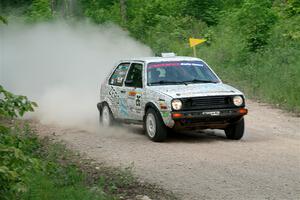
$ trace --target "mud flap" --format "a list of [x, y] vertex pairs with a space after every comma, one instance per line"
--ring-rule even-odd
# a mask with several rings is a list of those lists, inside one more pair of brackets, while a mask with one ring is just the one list
[[100, 112], [101, 112], [102, 106], [103, 103], [99, 102], [98, 104], [97, 102], [97, 107], [99, 111]]

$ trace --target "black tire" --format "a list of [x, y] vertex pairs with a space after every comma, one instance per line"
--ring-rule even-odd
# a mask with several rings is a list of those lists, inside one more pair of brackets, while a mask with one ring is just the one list
[[[107, 126], [105, 127], [113, 126], [114, 124], [114, 118], [110, 108], [107, 103], [104, 103], [101, 109], [99, 117], [99, 121], [102, 126]], [[103, 120], [103, 112], [108, 112], [109, 123], [107, 124], [105, 124], [105, 122]]]
[[[164, 123], [162, 118], [159, 113], [152, 108], [149, 108], [146, 113], [145, 119], [144, 122], [144, 128], [147, 135], [152, 141], [157, 142], [161, 142], [165, 140], [166, 140], [167, 136], [167, 128]], [[155, 129], [155, 133], [150, 135], [149, 128], [147, 128], [147, 118], [150, 117], [152, 116], [150, 115], [154, 116], [154, 120], [156, 124]]]
[[225, 133], [227, 138], [233, 140], [239, 140], [243, 137], [244, 133], [244, 118], [241, 119], [237, 122], [231, 125], [225, 129]]

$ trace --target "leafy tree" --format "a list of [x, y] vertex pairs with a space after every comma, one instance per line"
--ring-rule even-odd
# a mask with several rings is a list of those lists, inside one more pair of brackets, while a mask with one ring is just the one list
[[30, 5], [32, 2], [32, 0], [0, 0], [0, 5], [1, 9], [5, 9], [11, 7], [15, 8], [20, 7], [26, 5]]
[[237, 10], [237, 21], [238, 19], [237, 29], [240, 29], [244, 35], [246, 39], [248, 48], [250, 51], [254, 52], [264, 47], [268, 43], [268, 39], [270, 35], [270, 30], [276, 21], [277, 18], [271, 7], [272, 7], [272, 0], [246, 0], [241, 9]]
[[[27, 188], [25, 183], [26, 181], [26, 174], [32, 170], [40, 169], [40, 165], [37, 160], [25, 155], [22, 150], [18, 148], [2, 144], [2, 140], [0, 144], [0, 197], [6, 199], [10, 199], [10, 193], [19, 193], [26, 192]], [[7, 135], [8, 131], [5, 133], [0, 133], [1, 140], [4, 136], [3, 134]]]
[[221, 11], [225, 11], [235, 8], [240, 8], [242, 6], [243, 2], [242, 0], [221, 0], [220, 2], [220, 6], [219, 6], [221, 9]]
[[[0, 199], [11, 199], [10, 197], [12, 193], [21, 193], [26, 191], [27, 189], [25, 182], [26, 182], [26, 175], [29, 171], [39, 169], [40, 165], [38, 161], [26, 155], [23, 151], [27, 151], [30, 149], [34, 149], [35, 143], [33, 143], [36, 139], [31, 138], [31, 136], [27, 134], [25, 139], [21, 139], [22, 136], [17, 132], [0, 124]], [[15, 95], [7, 91], [0, 85], [0, 116], [9, 117], [13, 117], [22, 116], [26, 112], [35, 110], [33, 108], [37, 106], [36, 103], [30, 101], [24, 96], [19, 95]]]
[[288, 14], [288, 16], [294, 16], [300, 14], [300, 0], [287, 0], [287, 6], [286, 10]]
[[205, 22], [209, 25], [213, 25], [217, 24], [218, 18], [218, 14], [221, 8], [222, 2], [221, 0], [200, 0], [202, 1], [196, 0], [189, 0], [187, 1], [186, 2], [185, 13]]
[[108, 21], [112, 21], [117, 23], [121, 23], [121, 18], [119, 2], [118, 0], [103, 0], [99, 1], [95, 0], [81, 0], [80, 2], [82, 6], [84, 16], [88, 17], [94, 22], [98, 24], [104, 23]]
[[26, 96], [19, 95], [15, 95], [10, 92], [6, 91], [0, 84], [0, 97], [3, 97], [1, 98], [0, 99], [0, 116], [13, 117], [23, 116], [25, 113], [30, 111], [30, 112], [34, 111], [34, 107], [37, 107], [37, 104], [34, 102], [28, 100]]
[[49, 0], [33, 0], [31, 5], [28, 11], [28, 15], [27, 18], [29, 22], [46, 21], [50, 20], [52, 17], [51, 8]]

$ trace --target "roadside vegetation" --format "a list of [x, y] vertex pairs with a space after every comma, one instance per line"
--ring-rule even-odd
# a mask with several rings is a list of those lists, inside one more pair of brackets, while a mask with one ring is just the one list
[[225, 81], [233, 84], [246, 92], [247, 96], [272, 103], [296, 112], [300, 110], [300, 0], [245, 0], [241, 1], [233, 0], [156, 0], [152, 1], [142, 0], [126, 0], [126, 12], [119, 12], [122, 7], [122, 1], [112, 0], [95, 1], [94, 0], [82, 1], [83, 13], [96, 23], [101, 23], [112, 21], [128, 29], [132, 36], [145, 43], [151, 47], [155, 53], [172, 51], [180, 55], [192, 55], [192, 50], [188, 44], [188, 37], [204, 38], [208, 40], [206, 44], [198, 46], [197, 55], [207, 61]]
[[70, 150], [63, 144], [50, 138], [39, 138], [37, 135], [24, 120], [15, 119], [29, 111], [33, 111], [37, 104], [28, 100], [26, 96], [15, 95], [7, 91], [0, 85], [0, 189], [0, 199], [9, 200], [19, 199], [26, 200], [50, 200], [54, 199], [59, 200], [90, 200], [141, 199], [145, 194], [155, 199], [177, 199], [171, 194], [169, 194], [154, 185], [142, 184], [132, 175], [131, 166], [125, 169], [108, 167], [103, 164], [96, 163], [92, 160], [84, 158], [80, 154]]
[[192, 55], [192, 51], [188, 45], [188, 37], [205, 38], [209, 41], [197, 48], [197, 55], [207, 61], [217, 72], [225, 82], [231, 83], [243, 90], [252, 98], [263, 100], [296, 112], [300, 112], [300, 0], [204, 0], [200, 1], [194, 0], [104, 0], [99, 1], [91, 0], [32, 0], [10, 1], [1, 0], [0, 4], [3, 17], [13, 20], [23, 21], [30, 23], [60, 19], [75, 20], [89, 19], [96, 24], [115, 23], [128, 30], [132, 36], [151, 47], [155, 53], [175, 51], [178, 55]]

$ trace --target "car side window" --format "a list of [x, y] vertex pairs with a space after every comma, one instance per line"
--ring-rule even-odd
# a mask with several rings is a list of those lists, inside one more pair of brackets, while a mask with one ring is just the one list
[[125, 86], [130, 87], [142, 88], [143, 86], [142, 79], [142, 75], [143, 65], [139, 63], [132, 63], [129, 71], [125, 82]]
[[109, 84], [112, 85], [118, 86], [122, 86], [127, 72], [129, 67], [130, 63], [121, 63], [115, 70], [111, 76], [109, 80]]

